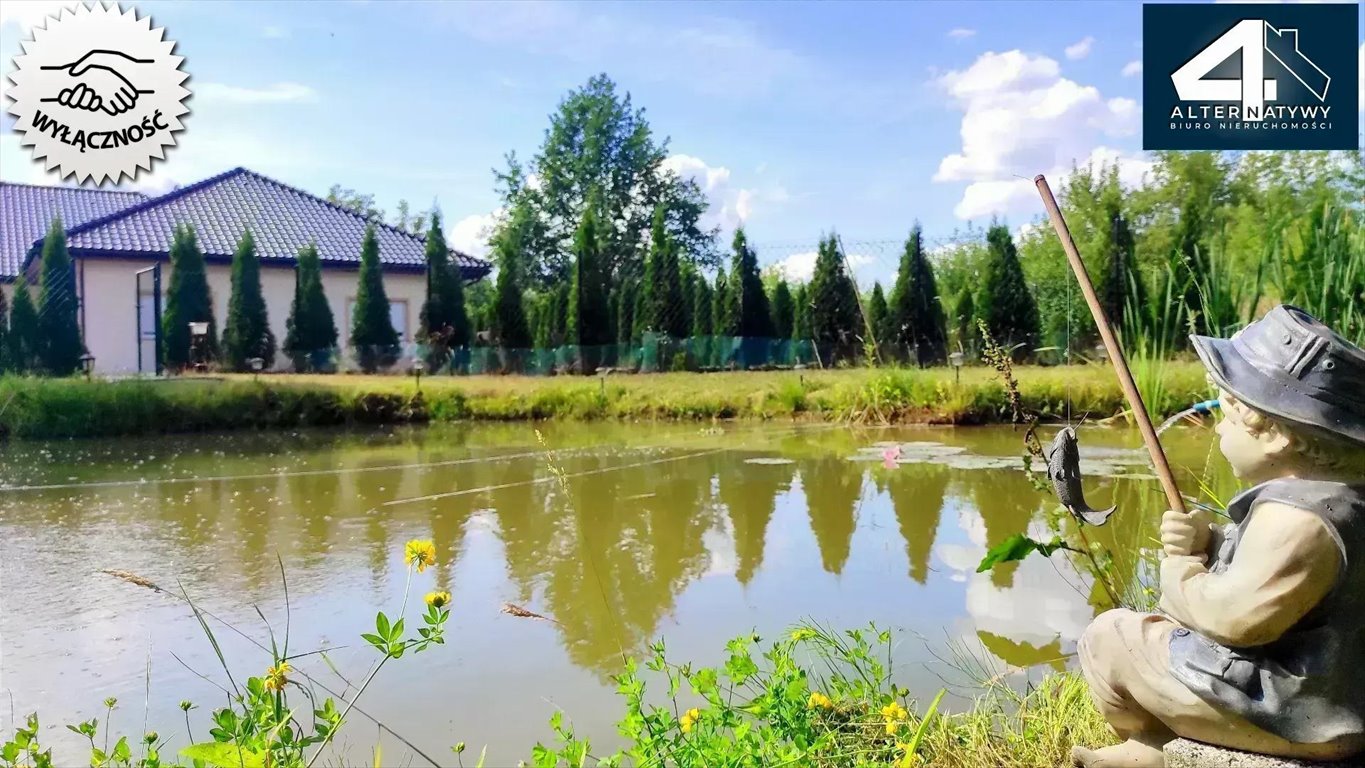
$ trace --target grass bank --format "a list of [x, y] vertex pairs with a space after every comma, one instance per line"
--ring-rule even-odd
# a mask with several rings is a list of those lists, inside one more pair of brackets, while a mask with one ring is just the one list
[[[117, 381], [15, 377], [0, 379], [0, 431], [14, 437], [47, 438], [463, 420], [642, 420], [793, 419], [954, 424], [982, 424], [1010, 419], [1006, 390], [991, 369], [966, 368], [957, 383], [950, 369], [927, 369], [690, 373], [543, 378], [487, 376], [423, 378], [419, 389], [412, 377], [290, 374]], [[1111, 369], [1096, 364], [1065, 367], [1020, 367], [1015, 369], [1024, 408], [1048, 418], [1113, 415], [1124, 409], [1123, 398]], [[1185, 362], [1165, 365], [1158, 400], [1148, 407], [1170, 414], [1208, 394], [1201, 366]]]

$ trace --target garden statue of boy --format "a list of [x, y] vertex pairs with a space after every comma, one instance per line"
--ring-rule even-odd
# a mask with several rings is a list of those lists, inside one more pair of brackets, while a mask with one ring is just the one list
[[1073, 763], [1084, 768], [1162, 768], [1164, 744], [1178, 736], [1251, 753], [1322, 761], [1343, 760], [1365, 754], [1365, 353], [1296, 307], [1278, 306], [1229, 340], [1197, 336], [1191, 340], [1219, 393], [1223, 416], [1217, 428], [1221, 451], [1241, 480], [1255, 485], [1228, 502], [1229, 525], [1213, 526], [1209, 512], [1165, 513], [1160, 530], [1165, 556], [1160, 567], [1160, 615], [1120, 609], [1103, 613], [1085, 631], [1077, 650], [1096, 705], [1125, 743], [1100, 749], [1074, 748]]

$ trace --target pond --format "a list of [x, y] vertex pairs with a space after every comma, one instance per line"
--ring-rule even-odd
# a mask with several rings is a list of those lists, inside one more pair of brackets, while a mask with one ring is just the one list
[[[896, 681], [927, 699], [955, 672], [944, 660], [964, 651], [993, 666], [1065, 668], [1079, 634], [1104, 600], [1063, 553], [975, 573], [985, 549], [1027, 529], [1042, 537], [1056, 501], [1036, 491], [1021, 470], [1021, 432], [1006, 427], [862, 429], [832, 426], [553, 424], [520, 424], [105, 441], [11, 444], [0, 457], [0, 697], [0, 718], [12, 733], [11, 715], [38, 711], [60, 758], [79, 759], [77, 738], [59, 726], [100, 715], [104, 697], [118, 697], [113, 727], [135, 735], [151, 727], [185, 744], [181, 699], [196, 702], [189, 725], [202, 739], [210, 709], [223, 704], [224, 671], [180, 594], [181, 588], [205, 610], [236, 677], [264, 674], [269, 631], [257, 609], [294, 650], [331, 649], [296, 666], [336, 692], [365, 672], [376, 653], [358, 639], [379, 610], [396, 611], [404, 588], [403, 542], [432, 538], [441, 562], [413, 580], [415, 596], [436, 588], [454, 595], [448, 645], [387, 665], [359, 707], [439, 759], [457, 740], [488, 747], [489, 765], [514, 764], [550, 733], [546, 721], [557, 709], [608, 752], [620, 709], [609, 677], [654, 639], [665, 638], [672, 659], [715, 663], [729, 637], [754, 631], [768, 638], [805, 618], [843, 629], [873, 622], [897, 631]], [[1110, 525], [1091, 533], [1114, 546], [1118, 568], [1137, 568], [1139, 548], [1151, 548], [1162, 501], [1135, 432], [1095, 427], [1082, 429], [1088, 497], [1095, 506], [1121, 505]], [[1187, 492], [1233, 487], [1210, 430], [1192, 427], [1168, 432], [1167, 447]], [[379, 737], [373, 722], [356, 716], [338, 748], [361, 760]], [[420, 765], [400, 743], [383, 736], [385, 761]], [[133, 573], [166, 589], [160, 593], [105, 574], [104, 569]], [[502, 611], [508, 602], [554, 620], [519, 618]], [[902, 444], [899, 462], [888, 467], [883, 445]], [[569, 493], [561, 492], [552, 465], [565, 475]]]

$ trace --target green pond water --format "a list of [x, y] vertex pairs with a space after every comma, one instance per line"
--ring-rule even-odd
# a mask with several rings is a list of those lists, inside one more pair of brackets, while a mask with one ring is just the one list
[[[665, 638], [671, 658], [714, 664], [731, 636], [754, 631], [769, 638], [807, 617], [841, 629], [875, 622], [896, 631], [895, 679], [925, 699], [960, 673], [940, 660], [966, 649], [989, 665], [1061, 669], [1103, 599], [1064, 553], [975, 573], [985, 549], [1024, 529], [1044, 537], [1055, 500], [1034, 490], [1021, 470], [1021, 432], [1006, 428], [866, 430], [827, 426], [554, 424], [539, 427], [570, 487], [562, 493], [532, 425], [481, 425], [389, 430], [13, 444], [0, 448], [0, 718], [10, 734], [14, 716], [37, 710], [64, 764], [83, 761], [77, 737], [59, 726], [101, 714], [103, 698], [117, 696], [114, 729], [136, 735], [151, 727], [185, 745], [181, 699], [197, 702], [189, 725], [204, 739], [209, 711], [223, 704], [224, 671], [184, 602], [101, 573], [102, 568], [132, 572], [178, 593], [180, 584], [206, 611], [237, 677], [264, 673], [268, 632], [256, 609], [299, 651], [326, 648], [336, 669], [355, 682], [377, 655], [358, 639], [379, 610], [396, 611], [404, 586], [403, 543], [412, 538], [434, 539], [441, 563], [414, 579], [415, 600], [434, 588], [454, 595], [447, 645], [388, 664], [359, 706], [440, 760], [457, 740], [488, 749], [489, 765], [512, 765], [550, 735], [546, 722], [557, 709], [608, 752], [620, 710], [609, 676], [653, 639]], [[1121, 569], [1134, 570], [1164, 505], [1134, 432], [1085, 427], [1082, 448], [1092, 506], [1121, 505], [1112, 523], [1090, 534], [1115, 546]], [[1168, 433], [1167, 448], [1188, 494], [1205, 484], [1224, 496], [1234, 488], [1210, 430], [1188, 426]], [[356, 715], [338, 745], [346, 762], [365, 760], [379, 735], [373, 723]], [[296, 666], [337, 692], [347, 685], [316, 655]], [[386, 764], [422, 764], [390, 736], [382, 736]], [[507, 602], [553, 618], [553, 622], [517, 618], [501, 612]], [[900, 463], [886, 467], [883, 446], [902, 444]], [[288, 575], [288, 612], [277, 553]]]

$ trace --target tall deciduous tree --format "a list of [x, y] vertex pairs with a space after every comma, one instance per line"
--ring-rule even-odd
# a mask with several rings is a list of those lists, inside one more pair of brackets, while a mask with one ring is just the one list
[[924, 249], [921, 229], [917, 223], [906, 242], [890, 300], [888, 324], [894, 336], [895, 343], [915, 358], [920, 365], [938, 364], [945, 360], [947, 341], [946, 318], [940, 301], [938, 287], [932, 266]]
[[296, 371], [316, 370], [337, 346], [338, 332], [333, 314], [323, 289], [320, 258], [315, 245], [311, 244], [299, 250], [297, 259], [295, 290], [289, 317], [286, 323], [284, 350], [293, 362]]
[[78, 308], [73, 269], [67, 248], [65, 232], [59, 219], [53, 219], [43, 243], [41, 258], [40, 289], [38, 303], [41, 366], [47, 374], [58, 376], [67, 376], [79, 369], [84, 349], [78, 318]]
[[36, 372], [41, 369], [41, 336], [38, 313], [25, 277], [21, 274], [15, 288], [13, 306], [10, 317], [10, 359], [14, 370], [21, 373]]
[[774, 337], [780, 339], [788, 339], [792, 337], [794, 326], [794, 299], [788, 283], [784, 278], [780, 278], [776, 283], [773, 290], [770, 304], [773, 332]]
[[1039, 335], [1039, 320], [1037, 308], [1024, 276], [1010, 231], [1004, 224], [995, 224], [988, 230], [987, 239], [990, 253], [978, 314], [985, 322], [994, 340], [1007, 349], [1022, 344], [1022, 356], [1030, 357]]
[[598, 235], [604, 270], [613, 279], [640, 279], [650, 224], [656, 207], [665, 208], [667, 232], [685, 259], [713, 266], [716, 258], [714, 243], [716, 229], [704, 230], [699, 222], [708, 205], [697, 182], [684, 178], [667, 166], [668, 140], [656, 141], [642, 110], [633, 107], [629, 94], [621, 94], [612, 79], [600, 74], [565, 96], [553, 115], [543, 143], [531, 161], [524, 166], [513, 154], [507, 157], [507, 169], [496, 176], [506, 210], [525, 204], [532, 210], [534, 227], [528, 238], [526, 267], [529, 280], [546, 287], [568, 280], [573, 270], [574, 237], [595, 192], [598, 223], [611, 222], [611, 228], [602, 227]]
[[[495, 326], [500, 347], [510, 349], [525, 348], [531, 346], [531, 332], [525, 310], [521, 274], [521, 261], [524, 251], [524, 240], [525, 230], [523, 226], [508, 226], [499, 232], [493, 242], [493, 251], [497, 260], [499, 269], [495, 289]], [[513, 212], [513, 217], [526, 216], [527, 211]]]
[[354, 306], [349, 340], [361, 369], [368, 373], [391, 366], [396, 362], [400, 352], [400, 338], [391, 321], [389, 302], [385, 291], [379, 254], [379, 245], [374, 224], [367, 226], [362, 243], [357, 292]]
[[192, 227], [183, 224], [175, 229], [169, 253], [171, 272], [162, 319], [163, 360], [170, 370], [183, 369], [201, 358], [192, 358], [190, 323], [207, 323], [207, 333], [198, 343], [202, 347], [194, 353], [206, 361], [216, 358], [218, 349], [216, 320], [214, 316], [212, 295], [207, 281], [205, 260]]
[[466, 304], [463, 275], [458, 264], [453, 264], [441, 225], [440, 214], [433, 211], [426, 236], [425, 255], [427, 270], [427, 295], [421, 311], [419, 336], [428, 346], [427, 363], [433, 370], [440, 369], [450, 360], [451, 350], [468, 345], [472, 336], [470, 317]]
[[861, 336], [862, 325], [854, 281], [845, 269], [845, 261], [839, 247], [836, 235], [821, 240], [809, 289], [811, 305], [811, 326], [812, 338], [819, 344], [840, 344], [853, 342], [856, 336]]
[[262, 359], [265, 369], [273, 366], [276, 349], [276, 340], [269, 326], [267, 309], [262, 290], [259, 259], [251, 231], [247, 230], [238, 243], [231, 266], [231, 290], [223, 339], [224, 363], [233, 370], [244, 371], [249, 369], [249, 361], [254, 358]]
[[736, 335], [749, 338], [770, 338], [773, 334], [771, 315], [767, 297], [759, 270], [756, 253], [749, 246], [743, 228], [737, 228], [731, 245], [733, 250], [730, 283], [731, 296], [730, 305], [736, 316], [734, 322]]

